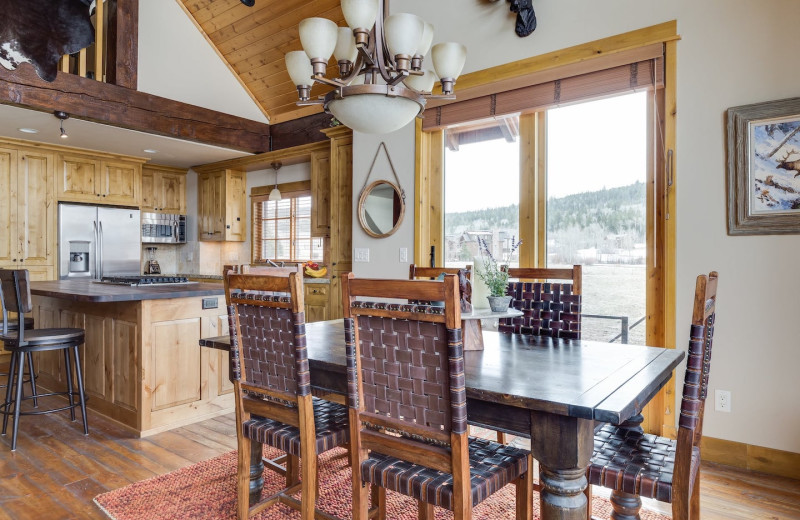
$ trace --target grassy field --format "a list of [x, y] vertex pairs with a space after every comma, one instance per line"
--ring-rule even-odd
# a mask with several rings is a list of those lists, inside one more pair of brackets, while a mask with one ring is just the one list
[[[583, 265], [583, 313], [587, 314], [628, 316], [630, 325], [646, 314], [646, 286], [645, 267], [641, 265]], [[584, 318], [582, 322], [582, 338], [608, 341], [620, 332], [620, 320]], [[629, 343], [644, 344], [645, 334], [645, 325], [643, 321], [629, 332]]]

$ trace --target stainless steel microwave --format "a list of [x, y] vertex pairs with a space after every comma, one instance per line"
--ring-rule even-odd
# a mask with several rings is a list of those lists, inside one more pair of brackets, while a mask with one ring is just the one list
[[154, 213], [143, 213], [141, 215], [141, 243], [158, 243], [177, 244], [186, 243], [186, 215]]

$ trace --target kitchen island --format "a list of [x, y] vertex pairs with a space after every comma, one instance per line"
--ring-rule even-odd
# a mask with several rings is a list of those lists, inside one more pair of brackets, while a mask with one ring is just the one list
[[[78, 327], [86, 330], [86, 342], [81, 351], [85, 388], [90, 408], [118, 422], [140, 437], [234, 411], [233, 388], [228, 378], [228, 353], [197, 347], [200, 338], [226, 334], [228, 329], [223, 287], [219, 284], [197, 283], [132, 287], [101, 284], [87, 280], [62, 280], [31, 283], [34, 306], [33, 314], [37, 328], [54, 327]], [[66, 386], [63, 365], [64, 361], [59, 352], [42, 352], [37, 359], [38, 384], [49, 389], [60, 389]]]

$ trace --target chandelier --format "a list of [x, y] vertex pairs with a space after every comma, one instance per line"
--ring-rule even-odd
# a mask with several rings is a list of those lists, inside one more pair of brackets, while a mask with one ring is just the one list
[[[285, 59], [288, 72], [299, 93], [298, 106], [320, 104], [343, 124], [359, 132], [381, 134], [392, 132], [405, 126], [424, 111], [426, 100], [431, 98], [454, 99], [453, 87], [464, 65], [466, 54], [465, 46], [456, 42], [438, 43], [431, 48], [433, 37], [433, 26], [417, 16], [409, 13], [397, 13], [384, 18], [383, 0], [341, 0], [341, 8], [348, 27], [339, 27], [329, 19], [317, 17], [302, 20], [298, 28], [303, 51], [293, 51], [286, 54]], [[431, 95], [436, 78], [432, 70], [423, 68], [423, 59], [429, 50], [442, 87], [442, 95]], [[311, 84], [315, 82], [333, 86], [334, 90], [316, 100], [310, 99]], [[331, 79], [325, 76], [327, 65], [332, 54], [338, 62], [340, 77]]]

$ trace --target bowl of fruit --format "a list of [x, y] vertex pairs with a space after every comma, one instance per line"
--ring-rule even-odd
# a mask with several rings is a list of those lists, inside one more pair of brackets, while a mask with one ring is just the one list
[[325, 266], [321, 266], [316, 262], [310, 261], [303, 264], [303, 271], [304, 275], [309, 277], [316, 278], [320, 278], [324, 277], [327, 273], [327, 269]]

